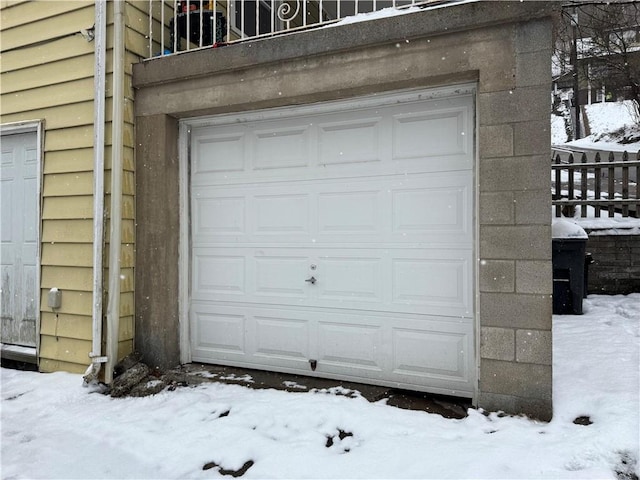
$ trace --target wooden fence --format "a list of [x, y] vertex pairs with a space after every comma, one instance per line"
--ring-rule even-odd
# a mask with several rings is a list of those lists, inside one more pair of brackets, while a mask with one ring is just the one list
[[555, 216], [575, 216], [576, 207], [580, 206], [580, 217], [587, 217], [589, 208], [593, 206], [595, 218], [601, 217], [604, 210], [610, 218], [617, 212], [624, 217], [640, 217], [640, 151], [634, 155], [627, 152], [610, 152], [603, 154], [596, 152], [583, 153], [557, 150], [552, 155], [552, 202], [555, 207]]

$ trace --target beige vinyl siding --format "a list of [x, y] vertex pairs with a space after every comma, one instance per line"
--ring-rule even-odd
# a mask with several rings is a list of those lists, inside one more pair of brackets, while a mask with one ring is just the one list
[[19, 9], [15, 8], [7, 8], [3, 13], [2, 17], [3, 29], [7, 29], [24, 25], [27, 20], [32, 23], [58, 16], [93, 5], [93, 1], [89, 0], [77, 0], [72, 1], [35, 1], [13, 2], [4, 2], [0, 3], [1, 8], [22, 3]]
[[[86, 40], [79, 32], [94, 25], [94, 5], [92, 1], [41, 1], [37, 2], [2, 2], [0, 13], [0, 48], [2, 55], [0, 78], [2, 85], [0, 112], [2, 123], [39, 119], [45, 122], [41, 212], [41, 309], [39, 361], [41, 371], [64, 370], [83, 373], [89, 363], [88, 355], [91, 349], [93, 206], [94, 43]], [[47, 307], [46, 294], [52, 286], [62, 290], [62, 304], [56, 315]]]
[[68, 149], [70, 150], [48, 152], [45, 156], [43, 171], [45, 175], [54, 174], [60, 174], [68, 172], [81, 172], [93, 170], [93, 148], [82, 148]]
[[[76, 373], [84, 373], [84, 368], [80, 362], [82, 358], [78, 356], [78, 350], [91, 349], [92, 331], [91, 321], [84, 316], [65, 314], [56, 315], [48, 312], [42, 312], [41, 333], [45, 338], [42, 343], [41, 349], [47, 357], [53, 357], [57, 359], [41, 358], [41, 367], [42, 371], [66, 370]], [[120, 323], [118, 353], [120, 358], [131, 352], [133, 348], [134, 316], [122, 316]]]
[[64, 362], [47, 358], [40, 357], [39, 362], [39, 367], [40, 371], [45, 372], [65, 371], [71, 373], [82, 374], [86, 372], [86, 367], [80, 364]]
[[[41, 313], [39, 363], [41, 371], [63, 370], [83, 373], [88, 364], [92, 338], [93, 224], [94, 49], [96, 43], [87, 41], [79, 31], [93, 27], [95, 20], [94, 2], [90, 0], [42, 1], [17, 1], [1, 0], [0, 5], [0, 49], [2, 56], [0, 79], [2, 86], [0, 101], [0, 122], [5, 123], [37, 119], [43, 119], [45, 124], [41, 211]], [[113, 100], [113, 79], [114, 3], [107, 2], [107, 15], [105, 113], [105, 246], [103, 256], [105, 291], [107, 286], [109, 254], [119, 255], [121, 263], [120, 280], [121, 296], [119, 342], [119, 357], [133, 351], [134, 326], [135, 230], [134, 94], [131, 78], [133, 64], [148, 56], [148, 0], [128, 1], [125, 5], [125, 48], [123, 98]], [[114, 101], [122, 102], [124, 115], [123, 135], [122, 218], [122, 243], [117, 250], [109, 245], [112, 136], [112, 110]], [[54, 286], [62, 290], [62, 307], [55, 313], [45, 306], [47, 291]]]
[[[57, 129], [66, 128], [80, 124], [91, 124], [93, 121], [93, 99], [80, 102], [47, 108], [42, 108], [31, 111], [32, 118], [48, 118], [47, 128], [52, 129]], [[21, 111], [13, 114], [9, 114], [5, 113], [2, 118], [3, 122], [10, 122], [19, 121], [24, 115]]]
[[55, 314], [51, 312], [42, 312], [41, 321], [41, 334], [53, 337], [60, 337], [74, 339], [92, 341], [92, 321], [85, 316], [81, 316], [69, 314]]
[[70, 197], [66, 196], [60, 197], [48, 197], [44, 199], [42, 213], [42, 219], [73, 219], [82, 218], [87, 219], [93, 217], [93, 198], [90, 194], [84, 196]]
[[[41, 371], [64, 370], [83, 373], [89, 363], [92, 336], [93, 230], [94, 42], [87, 42], [79, 32], [95, 24], [94, 1], [61, 1], [19, 2], [1, 1], [0, 48], [2, 52], [1, 78], [2, 82], [1, 121], [5, 123], [42, 118], [45, 124], [42, 189], [41, 256], [41, 333], [39, 358]], [[122, 198], [122, 234], [120, 284], [121, 292], [119, 338], [119, 357], [133, 351], [134, 325], [135, 210], [134, 131], [134, 93], [131, 80], [132, 65], [148, 55], [148, 19], [146, 12], [149, 2], [144, 0], [125, 5], [125, 63], [124, 98], [116, 100], [122, 102], [124, 112]], [[104, 288], [108, 288], [108, 244], [110, 224], [113, 86], [113, 2], [108, 2], [107, 9], [105, 116], [105, 207], [108, 216], [105, 227]], [[54, 286], [62, 290], [62, 307], [55, 314], [46, 307], [46, 293]]]
[[[28, 45], [24, 48], [10, 51], [2, 51], [0, 47], [2, 53], [2, 71], [7, 72], [35, 65], [34, 59], [37, 59], [37, 64], [43, 64], [57, 61], [63, 59], [69, 58], [70, 51], [77, 55], [93, 54], [94, 48], [92, 43], [86, 42], [79, 44], [78, 39], [82, 37], [75, 35], [53, 41], [49, 44], [45, 42], [41, 44]], [[28, 49], [28, 55], [24, 54]], [[68, 2], [57, 2], [62, 4]], [[4, 36], [8, 36], [10, 31]], [[0, 28], [4, 28], [4, 24]]]
[[[134, 301], [135, 277], [134, 263], [135, 239], [135, 166], [134, 157], [135, 141], [134, 118], [134, 93], [132, 85], [132, 64], [148, 56], [148, 16], [149, 2], [133, 2], [127, 0], [124, 11], [125, 36], [124, 93], [123, 105], [124, 113], [123, 138], [122, 206], [121, 217], [121, 245], [119, 245], [120, 267], [120, 314], [118, 356], [121, 357], [133, 351], [135, 305]], [[111, 219], [111, 153], [113, 147], [111, 143], [112, 118], [109, 112], [105, 135], [108, 147], [106, 160], [105, 185], [107, 216], [106, 232], [109, 231]], [[113, 9], [109, 9], [107, 16], [108, 27], [107, 46], [109, 50], [113, 45]], [[107, 72], [113, 72], [111, 49], [107, 55]], [[115, 253], [107, 235], [106, 248], [110, 255]], [[107, 87], [107, 95], [112, 96], [112, 89]], [[105, 269], [105, 279], [109, 271]]]
[[[9, 35], [3, 35], [1, 51], [13, 50], [42, 42], [51, 42], [63, 36], [76, 36], [81, 39], [80, 29], [86, 29], [92, 26], [94, 22], [93, 1], [67, 1], [60, 1], [60, 8], [57, 13], [47, 17], [41, 17], [37, 15], [33, 17], [23, 13], [25, 9], [32, 10], [32, 5], [25, 3], [3, 9], [2, 22], [2, 30], [12, 33]], [[51, 2], [36, 2], [44, 8]], [[5, 17], [9, 20], [5, 24]], [[64, 55], [68, 57], [72, 55]]]
[[41, 264], [43, 267], [47, 265], [70, 266], [77, 266], [92, 267], [93, 257], [92, 245], [86, 244], [77, 245], [75, 244], [61, 244], [43, 243], [41, 254]]

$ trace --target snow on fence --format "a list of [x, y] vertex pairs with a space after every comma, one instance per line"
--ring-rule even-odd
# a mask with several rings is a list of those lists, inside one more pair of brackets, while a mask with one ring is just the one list
[[578, 152], [556, 151], [552, 157], [552, 202], [555, 207], [555, 216], [574, 216], [577, 206], [581, 217], [591, 216], [589, 207], [593, 207], [593, 216], [601, 218], [603, 210], [609, 218], [618, 213], [625, 217], [640, 217], [640, 151], [634, 155], [627, 152], [610, 152], [602, 154], [598, 152]]

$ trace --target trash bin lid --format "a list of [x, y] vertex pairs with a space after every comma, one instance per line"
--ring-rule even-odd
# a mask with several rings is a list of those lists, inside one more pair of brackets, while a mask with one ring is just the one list
[[552, 220], [552, 239], [588, 239], [588, 235], [584, 229], [575, 223], [563, 218], [557, 218]]

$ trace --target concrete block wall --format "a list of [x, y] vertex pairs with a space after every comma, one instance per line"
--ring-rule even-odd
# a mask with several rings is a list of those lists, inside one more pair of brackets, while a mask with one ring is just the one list
[[516, 412], [525, 412], [546, 420], [552, 414], [552, 356], [551, 307], [552, 280], [549, 183], [548, 158], [550, 149], [548, 72], [550, 68], [551, 48], [551, 30], [546, 20], [516, 24], [513, 51], [504, 55], [515, 60], [515, 75], [511, 78], [499, 69], [487, 72], [501, 78], [480, 85], [479, 99], [480, 191], [480, 255], [479, 276], [480, 306], [480, 388], [479, 405], [489, 410], [501, 409]]
[[612, 234], [603, 235], [596, 230], [590, 230], [587, 245], [587, 251], [593, 255], [594, 263], [589, 266], [588, 279], [588, 292], [602, 294], [627, 294], [640, 291], [640, 235]]
[[[549, 136], [551, 33], [553, 2], [477, 2], [230, 46], [157, 59], [134, 66], [137, 129], [145, 146], [137, 151], [138, 182], [151, 181], [156, 186], [137, 191], [137, 215], [147, 223], [138, 227], [138, 251], [149, 249], [153, 253], [139, 255], [136, 276], [137, 294], [136, 345], [144, 345], [145, 357], [160, 365], [178, 361], [176, 346], [180, 340], [180, 323], [175, 307], [178, 271], [173, 266], [163, 278], [153, 277], [146, 265], [159, 255], [167, 262], [179, 263], [177, 248], [180, 217], [165, 211], [179, 208], [178, 181], [172, 159], [176, 150], [174, 132], [179, 118], [297, 105], [400, 90], [473, 83], [477, 86], [478, 261], [475, 266], [478, 276], [476, 309], [478, 317], [478, 407], [515, 413], [525, 413], [543, 419], [551, 418], [551, 304], [552, 282], [550, 215]], [[163, 203], [157, 200], [160, 191], [165, 192]], [[143, 306], [154, 302], [153, 309]]]

